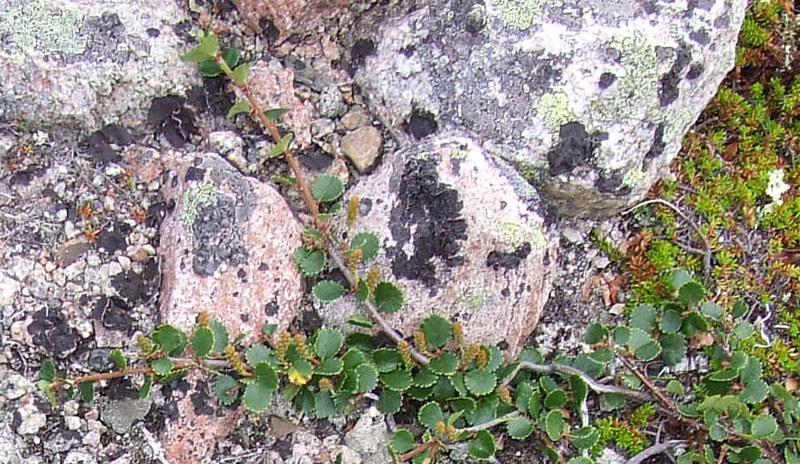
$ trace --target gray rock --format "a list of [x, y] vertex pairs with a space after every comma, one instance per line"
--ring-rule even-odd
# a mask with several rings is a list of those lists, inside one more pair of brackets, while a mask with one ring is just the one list
[[80, 444], [82, 440], [81, 434], [73, 430], [69, 430], [65, 431], [57, 431], [49, 435], [44, 441], [44, 449], [51, 454], [54, 454], [66, 452]]
[[370, 407], [362, 414], [353, 429], [348, 432], [345, 437], [345, 444], [351, 449], [359, 454], [361, 458], [361, 462], [365, 464], [376, 464], [388, 462], [391, 460], [387, 450], [389, 441], [391, 437], [383, 415], [374, 407]]
[[344, 103], [341, 92], [337, 85], [333, 84], [328, 84], [323, 90], [320, 95], [318, 106], [319, 113], [324, 117], [333, 118], [340, 116], [347, 110], [347, 106]]
[[40, 411], [33, 401], [29, 401], [15, 411], [19, 418], [17, 429], [17, 433], [21, 435], [29, 435], [38, 433], [40, 429], [46, 425], [46, 415]]
[[35, 391], [36, 389], [32, 382], [25, 377], [15, 372], [4, 369], [0, 369], [0, 400], [15, 400], [20, 398], [26, 394]]
[[0, 118], [25, 120], [32, 124], [46, 126], [62, 124], [93, 130], [106, 123], [117, 122], [127, 126], [140, 126], [152, 98], [172, 92], [180, 92], [199, 80], [193, 66], [181, 60], [181, 54], [187, 50], [182, 38], [177, 36], [174, 26], [189, 18], [177, 3], [154, 0], [138, 0], [122, 3], [110, 0], [68, 1], [44, 0], [0, 0], [0, 35], [7, 37], [0, 48], [0, 77], [4, 85], [0, 89]]
[[370, 124], [370, 119], [363, 107], [355, 106], [342, 117], [341, 122], [345, 129], [349, 130], [353, 130]]
[[100, 418], [103, 423], [119, 434], [124, 434], [128, 433], [135, 422], [144, 418], [149, 411], [153, 400], [149, 398], [144, 400], [127, 398], [117, 401], [111, 401], [102, 405], [100, 409]]
[[14, 300], [20, 289], [20, 284], [15, 280], [7, 276], [4, 272], [0, 271], [0, 305], [10, 305]]
[[341, 142], [342, 151], [353, 163], [360, 172], [367, 170], [373, 165], [379, 154], [382, 142], [382, 138], [380, 132], [375, 128], [371, 126], [365, 126], [357, 129], [344, 136]]
[[[535, 192], [509, 168], [490, 158], [468, 137], [444, 134], [416, 147], [389, 155], [389, 160], [347, 192], [346, 201], [353, 196], [360, 197], [361, 211], [352, 232], [375, 232], [382, 242], [376, 264], [384, 271], [383, 278], [396, 281], [405, 293], [406, 306], [391, 316], [392, 326], [409, 336], [424, 318], [434, 312], [460, 320], [468, 340], [491, 344], [507, 341], [510, 354], [516, 354], [537, 322], [550, 288], [552, 270], [556, 263], [555, 242], [546, 231]], [[346, 297], [321, 307], [319, 311], [326, 325], [342, 325], [348, 315], [361, 311], [352, 297]], [[361, 271], [365, 274], [370, 262]]]
[[334, 121], [328, 118], [319, 118], [312, 121], [312, 136], [317, 139], [323, 138], [333, 133], [336, 127]]
[[24, 443], [18, 438], [7, 424], [0, 420], [0, 463], [7, 464], [33, 464], [30, 460], [25, 459], [22, 454], [25, 449]]
[[11, 260], [11, 265], [9, 269], [9, 275], [21, 282], [23, 281], [30, 275], [34, 268], [34, 262], [21, 256], [14, 256]]
[[439, 129], [458, 128], [473, 131], [491, 153], [512, 163], [525, 178], [539, 187], [560, 215], [608, 217], [641, 198], [658, 177], [665, 173], [680, 147], [682, 136], [699, 115], [734, 62], [735, 45], [747, 2], [743, 0], [710, 0], [697, 5], [687, 2], [644, 2], [636, 0], [507, 0], [488, 2], [465, 2], [453, 0], [427, 0], [412, 11], [399, 7], [363, 17], [351, 39], [374, 40], [374, 53], [365, 57], [355, 76], [373, 111], [389, 126], [406, 125], [417, 138]]

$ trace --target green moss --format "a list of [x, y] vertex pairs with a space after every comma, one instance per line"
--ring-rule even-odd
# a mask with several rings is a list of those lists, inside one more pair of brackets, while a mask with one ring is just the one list
[[218, 190], [215, 184], [211, 182], [205, 182], [200, 184], [193, 196], [188, 189], [184, 194], [182, 215], [181, 220], [185, 227], [191, 228], [198, 217], [198, 208], [203, 205], [207, 204], [212, 201], [217, 194]]
[[554, 130], [558, 129], [562, 125], [570, 121], [575, 120], [575, 116], [569, 107], [569, 99], [567, 94], [563, 92], [557, 92], [553, 93], [547, 93], [540, 98], [537, 104], [537, 111], [539, 116], [545, 123], [549, 127]]
[[86, 43], [80, 32], [83, 15], [79, 10], [64, 8], [56, 8], [43, 1], [35, 1], [26, 5], [0, 13], [0, 34], [10, 34], [17, 45], [27, 49], [32, 48], [47, 53], [81, 54], [86, 50]]
[[500, 230], [503, 237], [503, 242], [507, 244], [507, 251], [510, 253], [525, 243], [530, 243], [533, 248], [544, 248], [547, 244], [547, 240], [541, 228], [528, 226], [510, 222], [497, 223], [496, 227]]
[[678, 264], [677, 258], [680, 250], [677, 246], [666, 240], [654, 240], [651, 245], [645, 256], [656, 268], [660, 272], [675, 268]]
[[540, 19], [543, 12], [543, 9], [550, 0], [492, 0], [487, 2], [489, 13], [494, 16], [506, 25], [522, 30], [527, 30]]

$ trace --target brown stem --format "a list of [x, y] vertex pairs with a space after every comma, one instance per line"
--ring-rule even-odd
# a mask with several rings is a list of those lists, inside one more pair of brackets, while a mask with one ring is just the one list
[[668, 411], [681, 417], [685, 417], [678, 413], [677, 408], [671, 400], [656, 386], [651, 382], [647, 376], [626, 357], [618, 354], [618, 358], [626, 368], [634, 374], [651, 392], [662, 404]]
[[437, 441], [430, 441], [432, 442], [423, 443], [417, 446], [412, 450], [402, 455], [398, 456], [396, 462], [401, 463], [409, 460], [427, 450], [431, 448], [435, 454], [437, 450], [439, 445]]
[[[152, 368], [148, 366], [143, 366], [137, 368], [80, 376], [67, 379], [58, 379], [52, 383], [52, 388], [56, 388], [66, 383], [77, 384], [84, 382], [93, 382], [140, 374], [144, 374], [148, 375], [154, 372]], [[192, 368], [200, 368], [204, 367], [213, 368], [224, 368], [229, 366], [228, 361], [209, 359], [200, 362], [193, 360], [179, 359], [174, 361], [173, 370], [178, 370]]]

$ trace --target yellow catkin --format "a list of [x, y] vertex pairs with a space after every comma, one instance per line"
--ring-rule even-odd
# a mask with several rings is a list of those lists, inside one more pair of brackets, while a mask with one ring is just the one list
[[203, 327], [207, 327], [210, 321], [210, 317], [207, 311], [204, 310], [199, 313], [197, 317], [197, 322], [198, 326]]
[[347, 219], [346, 223], [348, 228], [352, 228], [358, 216], [360, 201], [359, 197], [353, 196], [350, 201], [348, 206]]
[[453, 424], [448, 424], [447, 426], [447, 430], [446, 430], [448, 438], [452, 441], [457, 441], [459, 437], [460, 434], [457, 428], [452, 425]]
[[228, 344], [225, 348], [224, 353], [227, 360], [233, 369], [242, 376], [248, 376], [251, 374], [249, 372], [236, 351], [234, 345]]
[[480, 346], [477, 352], [476, 360], [476, 364], [478, 368], [485, 368], [488, 363], [488, 356], [486, 350], [485, 350], [481, 347]]
[[461, 346], [463, 343], [463, 327], [460, 321], [455, 321], [452, 325], [453, 338], [456, 345]]
[[447, 424], [443, 421], [438, 421], [436, 424], [436, 429], [437, 435], [442, 436], [446, 436], [447, 434]]
[[293, 341], [298, 354], [302, 357], [309, 360], [313, 358], [313, 355], [310, 353], [306, 344], [306, 340], [304, 336], [300, 334], [296, 334], [293, 338]]
[[369, 271], [367, 277], [367, 283], [370, 291], [374, 291], [375, 287], [377, 284], [380, 277], [380, 268], [376, 267], [372, 267]]
[[324, 377], [319, 380], [319, 388], [323, 390], [331, 390], [333, 387], [333, 382], [330, 378], [326, 377]]
[[409, 343], [404, 340], [402, 340], [397, 343], [397, 348], [405, 365], [408, 367], [411, 367], [415, 365], [414, 359], [411, 354], [411, 347]]
[[467, 347], [463, 352], [461, 362], [462, 368], [466, 368], [471, 362], [475, 360], [479, 351], [481, 351], [480, 346], [476, 344], [472, 344]]
[[427, 349], [427, 344], [425, 334], [420, 329], [414, 333], [414, 343], [417, 350], [421, 353], [426, 355], [430, 355]]
[[281, 332], [281, 334], [276, 345], [276, 356], [279, 361], [283, 364], [287, 364], [287, 356], [288, 350], [292, 340], [291, 334], [287, 331]]
[[348, 253], [348, 263], [351, 274], [355, 275], [357, 270], [357, 266], [363, 261], [363, 248], [355, 248]]
[[145, 335], [139, 334], [137, 338], [137, 341], [142, 354], [146, 356], [152, 354], [154, 348], [152, 343]]
[[510, 390], [508, 386], [504, 385], [503, 385], [498, 388], [498, 394], [500, 399], [505, 403], [509, 405], [511, 405], [513, 402]]

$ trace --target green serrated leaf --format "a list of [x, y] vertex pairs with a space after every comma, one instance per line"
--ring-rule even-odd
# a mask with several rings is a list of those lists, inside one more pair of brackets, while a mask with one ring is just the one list
[[306, 387], [302, 387], [295, 396], [293, 400], [293, 405], [297, 411], [303, 414], [308, 414], [314, 411], [316, 407], [316, 397], [313, 392]]
[[279, 381], [276, 371], [269, 363], [261, 361], [255, 364], [254, 369], [256, 380], [269, 390], [273, 391], [278, 389]]
[[665, 310], [660, 321], [659, 326], [662, 333], [669, 334], [675, 333], [679, 331], [683, 322], [683, 317], [677, 310], [669, 309]]
[[448, 378], [440, 377], [439, 382], [446, 381], [450, 387], [456, 391], [460, 396], [464, 397], [468, 396], [468, 392], [466, 387], [464, 383], [464, 377], [462, 373], [458, 372]]
[[643, 346], [653, 341], [649, 333], [637, 328], [630, 330], [630, 336], [627, 343], [629, 348], [634, 351]]
[[631, 330], [626, 327], [616, 327], [613, 331], [613, 339], [616, 344], [622, 346], [627, 345], [630, 339], [631, 334]]
[[517, 385], [515, 393], [515, 405], [518, 410], [522, 412], [527, 412], [530, 402], [532, 396], [534, 391], [532, 384], [528, 381], [525, 381]]
[[667, 277], [667, 283], [676, 291], [682, 287], [686, 283], [692, 280], [691, 274], [684, 269], [679, 268], [672, 271]]
[[284, 108], [275, 108], [271, 109], [265, 110], [265, 114], [270, 121], [275, 122], [282, 116], [290, 111], [290, 109]]
[[455, 398], [449, 398], [447, 401], [453, 413], [462, 413], [466, 415], [470, 414], [474, 411], [477, 406], [475, 400], [469, 397], [457, 397]]
[[746, 403], [752, 404], [759, 403], [767, 397], [768, 391], [768, 386], [763, 380], [755, 380], [745, 385], [739, 395], [740, 400]]
[[360, 278], [358, 282], [355, 294], [356, 300], [361, 303], [365, 301], [370, 297], [371, 291], [368, 283], [364, 278]]
[[344, 187], [341, 180], [335, 176], [323, 174], [316, 177], [312, 183], [312, 194], [315, 199], [324, 202], [334, 201], [340, 197], [344, 191]]
[[651, 305], [647, 304], [643, 304], [636, 307], [632, 312], [630, 316], [630, 328], [637, 328], [647, 332], [651, 331], [655, 325], [657, 317], [656, 309]]
[[436, 424], [441, 421], [444, 421], [444, 415], [441, 408], [437, 402], [429, 402], [420, 408], [417, 416], [420, 423], [432, 430], [436, 430]]
[[51, 382], [56, 379], [57, 375], [56, 367], [54, 361], [50, 359], [45, 359], [42, 363], [39, 374], [39, 379]]
[[516, 417], [507, 422], [506, 426], [509, 436], [513, 439], [518, 440], [522, 440], [528, 437], [534, 430], [533, 424], [527, 418], [521, 417]]
[[748, 383], [756, 381], [760, 379], [762, 375], [762, 364], [760, 360], [752, 356], [749, 356], [746, 363], [740, 371], [739, 374], [740, 378], [743, 382]]
[[714, 321], [718, 321], [721, 319], [725, 312], [724, 308], [716, 303], [708, 301], [701, 306], [700, 311], [703, 315]]
[[375, 303], [382, 312], [389, 314], [395, 313], [397, 311], [403, 306], [404, 298], [402, 291], [394, 284], [388, 281], [384, 281], [377, 284], [374, 290], [374, 295]]
[[566, 404], [567, 400], [566, 392], [561, 389], [554, 389], [548, 393], [545, 397], [544, 402], [544, 406], [548, 409], [555, 409], [562, 408]]
[[322, 250], [311, 249], [301, 246], [296, 249], [293, 256], [295, 263], [304, 275], [310, 277], [319, 274], [325, 267], [327, 262], [325, 254]]
[[584, 342], [590, 345], [593, 345], [599, 343], [604, 340], [608, 335], [608, 329], [601, 324], [597, 323], [591, 323], [587, 328], [587, 330], [583, 338]]
[[405, 393], [411, 398], [418, 401], [422, 401], [426, 400], [431, 397], [434, 388], [433, 386], [425, 387], [420, 387], [412, 385]]
[[214, 340], [213, 331], [207, 327], [197, 327], [193, 333], [192, 344], [192, 348], [197, 358], [205, 358], [210, 354], [214, 344]]
[[605, 402], [607, 406], [610, 410], [618, 409], [626, 405], [626, 398], [624, 395], [616, 393], [607, 393], [600, 396]]
[[663, 356], [662, 358], [666, 366], [673, 366], [679, 363], [685, 357], [687, 350], [686, 338], [682, 334], [674, 333], [669, 333], [661, 336], [659, 341], [663, 350]]
[[319, 300], [323, 302], [331, 302], [336, 300], [345, 294], [346, 292], [345, 288], [337, 282], [324, 280], [317, 283], [312, 290], [313, 295]]
[[554, 409], [556, 410], [551, 410], [545, 415], [544, 426], [545, 432], [552, 441], [558, 441], [560, 438], [564, 428], [565, 422], [561, 410]]
[[572, 433], [570, 443], [578, 449], [588, 449], [594, 446], [597, 442], [599, 438], [599, 433], [595, 427], [591, 426], [587, 426], [579, 429], [573, 434]]
[[225, 374], [222, 374], [217, 376], [213, 384], [212, 393], [213, 391], [214, 396], [221, 405], [228, 406], [232, 404], [238, 396], [238, 388], [239, 384], [237, 380], [230, 376]]
[[206, 61], [198, 62], [198, 67], [202, 76], [205, 77], [212, 78], [224, 74], [222, 67], [214, 60], [210, 60]]
[[326, 390], [321, 390], [316, 393], [315, 405], [316, 403], [315, 416], [319, 419], [327, 419], [336, 415], [336, 409], [330, 391]]
[[244, 85], [248, 78], [249, 71], [253, 63], [247, 62], [249, 63], [243, 63], [239, 65], [234, 69], [231, 77], [233, 81], [240, 85]]
[[605, 365], [609, 363], [613, 360], [613, 352], [608, 348], [602, 348], [597, 350], [587, 355], [590, 359], [602, 365]]
[[764, 439], [769, 437], [778, 431], [778, 424], [774, 417], [768, 414], [759, 414], [754, 420], [751, 427], [753, 436], [757, 439]]
[[347, 350], [344, 356], [342, 356], [342, 360], [344, 363], [344, 368], [348, 370], [352, 369], [365, 362], [366, 362], [366, 355], [359, 348], [351, 348]]
[[402, 365], [403, 361], [401, 356], [397, 350], [386, 348], [382, 348], [373, 351], [372, 356], [374, 362], [379, 372], [384, 373], [394, 370], [398, 366]]
[[682, 383], [672, 378], [667, 384], [665, 388], [667, 392], [677, 395], [681, 397], [685, 396], [685, 391]]
[[678, 298], [680, 302], [687, 306], [691, 306], [701, 301], [705, 296], [705, 291], [702, 285], [695, 281], [689, 281], [681, 286], [678, 292]]
[[457, 371], [460, 361], [453, 353], [448, 352], [444, 352], [436, 358], [431, 359], [429, 367], [432, 372], [441, 375], [452, 375]]
[[467, 373], [464, 377], [464, 382], [467, 389], [474, 395], [479, 396], [487, 395], [493, 391], [497, 383], [497, 379], [494, 373], [484, 369], [476, 369]]
[[373, 350], [374, 344], [374, 338], [369, 333], [357, 332], [352, 332], [347, 335], [346, 340], [346, 345], [352, 348], [356, 348], [365, 352], [369, 352]]
[[375, 234], [367, 232], [361, 232], [356, 235], [351, 242], [350, 249], [353, 250], [357, 248], [361, 249], [363, 253], [363, 261], [368, 262], [376, 257], [380, 246], [379, 239]]
[[380, 379], [386, 388], [396, 391], [406, 391], [412, 384], [413, 380], [410, 371], [405, 369], [398, 369], [393, 371], [380, 374]]
[[731, 314], [734, 318], [738, 318], [744, 316], [748, 312], [748, 308], [746, 304], [743, 300], [738, 300], [733, 306]]
[[228, 118], [232, 118], [239, 114], [244, 113], [250, 113], [252, 109], [249, 103], [244, 101], [239, 101], [234, 104], [229, 110], [226, 116]]
[[437, 383], [438, 379], [438, 375], [430, 366], [426, 366], [419, 370], [414, 377], [413, 381], [413, 385], [419, 387], [424, 388], [431, 387]]
[[580, 410], [580, 405], [585, 401], [588, 395], [588, 387], [586, 383], [580, 376], [576, 375], [571, 375], [569, 378], [570, 385], [572, 392], [572, 398], [574, 405], [575, 403], [576, 410]]
[[496, 446], [493, 435], [485, 430], [478, 431], [473, 439], [469, 441], [468, 448], [468, 453], [473, 459], [484, 460], [489, 460], [494, 454], [496, 450]]
[[220, 54], [227, 65], [227, 66], [233, 69], [238, 65], [240, 56], [239, 51], [234, 47], [228, 47]]
[[167, 357], [163, 357], [155, 360], [151, 362], [151, 367], [156, 375], [161, 376], [165, 376], [171, 373], [173, 368], [173, 363], [171, 359]]
[[740, 321], [734, 328], [734, 335], [740, 339], [743, 340], [750, 338], [755, 332], [754, 328], [749, 322], [745, 321]]
[[152, 383], [153, 379], [151, 376], [146, 376], [143, 384], [139, 391], [138, 396], [139, 400], [146, 399], [149, 395], [152, 387]]
[[263, 383], [258, 381], [246, 385], [244, 391], [242, 399], [243, 404], [249, 411], [259, 413], [265, 411], [271, 402], [273, 390], [269, 388]]
[[343, 336], [339, 330], [331, 328], [326, 328], [318, 330], [315, 342], [315, 350], [319, 358], [323, 360], [333, 357], [341, 350], [343, 343]]
[[90, 381], [86, 381], [79, 384], [79, 388], [81, 400], [86, 403], [91, 403], [94, 399], [94, 382]]
[[245, 355], [245, 358], [248, 363], [253, 366], [260, 362], [266, 362], [273, 365], [277, 365], [277, 359], [271, 348], [261, 344], [255, 344], [249, 348]]
[[655, 341], [651, 341], [641, 346], [634, 351], [634, 354], [637, 360], [644, 362], [648, 362], [656, 358], [661, 353], [662, 349], [660, 344]]
[[380, 412], [385, 415], [389, 415], [397, 413], [400, 409], [402, 405], [402, 393], [384, 388], [379, 397], [378, 406]]
[[123, 354], [119, 349], [114, 349], [116, 350], [112, 350], [109, 356], [112, 361], [117, 367], [118, 369], [123, 370], [128, 370], [128, 362], [126, 358]]
[[398, 429], [391, 438], [389, 446], [392, 451], [398, 454], [403, 454], [415, 448], [416, 444], [415, 440], [411, 432], [406, 429]]
[[268, 158], [276, 158], [284, 154], [288, 148], [293, 138], [293, 133], [288, 133], [282, 137], [280, 141], [272, 147], [269, 153]]
[[718, 382], [726, 382], [730, 381], [734, 379], [738, 376], [738, 369], [725, 368], [711, 373], [708, 378], [713, 381]]
[[369, 316], [362, 314], [356, 314], [349, 317], [347, 320], [348, 323], [359, 327], [367, 328], [369, 329], [373, 327], [373, 324]]
[[329, 358], [322, 361], [319, 366], [317, 366], [314, 373], [318, 375], [331, 376], [340, 374], [343, 370], [343, 361], [337, 358]]
[[159, 348], [167, 353], [171, 356], [178, 356], [182, 355], [185, 349], [187, 338], [186, 334], [178, 328], [168, 324], [162, 324], [152, 335], [152, 340]]
[[451, 337], [452, 333], [452, 324], [445, 318], [437, 314], [432, 314], [423, 321], [420, 328], [425, 335], [427, 345], [429, 349], [434, 350], [443, 347]]
[[372, 364], [359, 364], [355, 369], [355, 373], [357, 380], [356, 387], [356, 391], [361, 392], [371, 392], [376, 388], [379, 376], [377, 370]]
[[226, 328], [223, 324], [216, 320], [209, 321], [208, 327], [212, 330], [214, 337], [214, 342], [213, 353], [223, 354], [224, 350], [228, 343], [229, 339], [228, 332]]

